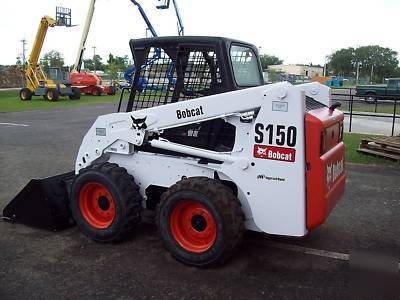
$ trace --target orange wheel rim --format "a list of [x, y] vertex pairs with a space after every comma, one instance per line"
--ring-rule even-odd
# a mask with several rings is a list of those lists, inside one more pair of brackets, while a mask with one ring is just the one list
[[115, 217], [115, 203], [113, 198], [109, 192], [102, 184], [95, 182], [87, 182], [82, 188], [79, 194], [79, 207], [82, 215], [85, 220], [93, 227], [97, 229], [104, 229], [109, 227], [112, 223]]
[[187, 200], [179, 203], [174, 207], [170, 217], [170, 230], [175, 240], [181, 247], [190, 252], [197, 253], [201, 253], [206, 251], [212, 247], [216, 239], [217, 233], [216, 223], [210, 211], [203, 205], [191, 200]]

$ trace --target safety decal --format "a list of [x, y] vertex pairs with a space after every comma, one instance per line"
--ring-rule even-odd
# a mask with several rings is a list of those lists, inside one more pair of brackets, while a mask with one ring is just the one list
[[254, 157], [257, 158], [275, 160], [289, 162], [294, 162], [295, 160], [295, 156], [296, 150], [292, 148], [279, 147], [266, 145], [255, 144], [254, 147]]

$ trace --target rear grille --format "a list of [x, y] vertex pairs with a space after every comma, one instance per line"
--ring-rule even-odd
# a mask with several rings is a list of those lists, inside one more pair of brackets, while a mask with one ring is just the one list
[[320, 108], [327, 107], [327, 106], [323, 104], [308, 96], [306, 96], [306, 110], [307, 112], [313, 110]]

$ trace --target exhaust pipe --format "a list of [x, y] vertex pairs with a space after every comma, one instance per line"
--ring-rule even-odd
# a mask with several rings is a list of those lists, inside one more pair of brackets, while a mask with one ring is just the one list
[[18, 222], [30, 226], [53, 231], [60, 231], [74, 225], [69, 208], [69, 192], [72, 181], [75, 175], [74, 171], [42, 179], [32, 179], [14, 198], [3, 210], [3, 219], [12, 222]]

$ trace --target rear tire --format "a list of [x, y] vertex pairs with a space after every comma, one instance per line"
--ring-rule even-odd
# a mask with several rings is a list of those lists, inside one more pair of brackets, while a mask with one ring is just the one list
[[225, 262], [233, 253], [239, 245], [242, 239], [244, 230], [244, 216], [239, 202], [231, 190], [220, 182], [206, 177], [193, 177], [178, 182], [169, 188], [162, 196], [157, 211], [157, 223], [160, 235], [168, 251], [178, 260], [186, 264], [197, 266], [203, 266]]
[[69, 99], [72, 100], [79, 100], [81, 96], [81, 93], [79, 88], [73, 87], [72, 88], [72, 95], [69, 95]]
[[51, 88], [46, 91], [45, 96], [46, 100], [51, 101], [58, 101], [59, 97], [59, 92], [58, 90], [54, 88]]
[[80, 171], [80, 173], [75, 179], [72, 185], [70, 208], [74, 219], [83, 233], [95, 241], [104, 242], [113, 242], [122, 240], [140, 221], [141, 204], [142, 198], [132, 176], [128, 174], [125, 168], [120, 167], [116, 164], [108, 162], [91, 166]]
[[28, 101], [32, 99], [32, 92], [27, 88], [22, 88], [20, 91], [20, 99], [23, 101]]
[[110, 91], [106, 94], [109, 95], [115, 95], [116, 94], [116, 90], [115, 87], [110, 87]]

